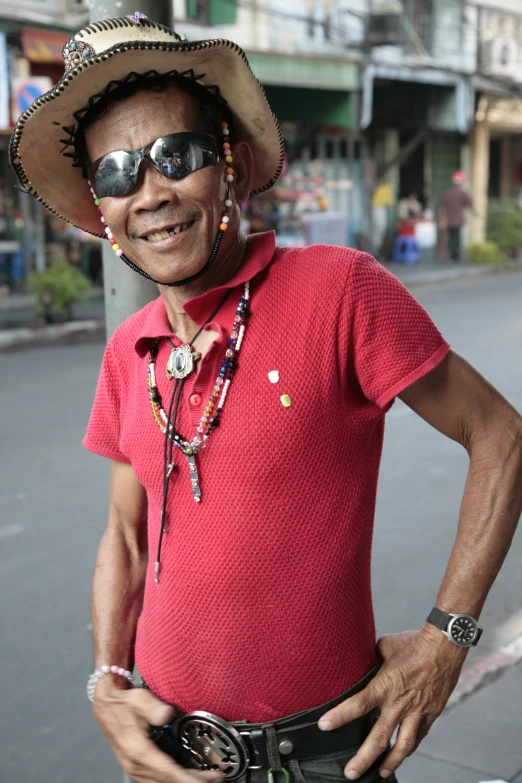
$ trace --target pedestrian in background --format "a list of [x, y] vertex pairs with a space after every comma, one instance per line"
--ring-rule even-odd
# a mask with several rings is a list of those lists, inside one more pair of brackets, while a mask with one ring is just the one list
[[452, 176], [452, 184], [444, 193], [440, 202], [439, 215], [439, 227], [443, 226], [448, 233], [448, 249], [451, 260], [456, 262], [461, 259], [461, 232], [464, 222], [466, 209], [473, 207], [471, 196], [463, 187], [467, 177], [463, 171], [455, 171]]
[[395, 197], [392, 186], [388, 183], [380, 183], [373, 192], [372, 201], [372, 223], [371, 232], [372, 242], [371, 247], [374, 255], [379, 259], [383, 252], [383, 247], [387, 235], [389, 224], [389, 215], [390, 209], [395, 202]]

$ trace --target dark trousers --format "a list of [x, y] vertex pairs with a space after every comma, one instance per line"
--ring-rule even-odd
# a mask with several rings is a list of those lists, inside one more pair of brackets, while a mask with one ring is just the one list
[[461, 225], [456, 227], [449, 227], [448, 234], [448, 247], [450, 258], [455, 261], [460, 260], [461, 254]]

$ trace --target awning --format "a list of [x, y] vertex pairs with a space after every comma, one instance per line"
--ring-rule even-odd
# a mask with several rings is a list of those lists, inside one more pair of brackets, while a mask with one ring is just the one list
[[26, 58], [35, 63], [54, 63], [63, 65], [63, 60], [62, 51], [64, 44], [68, 41], [70, 36], [65, 34], [36, 29], [22, 29], [22, 45], [24, 54]]
[[318, 124], [336, 126], [347, 129], [355, 129], [357, 120], [357, 109], [354, 97], [355, 93], [345, 90], [306, 89], [301, 87], [285, 87], [268, 85], [264, 84], [265, 93], [272, 110], [280, 122], [298, 122], [309, 128]]
[[[473, 121], [474, 95], [469, 79], [464, 75], [436, 68], [415, 68], [410, 66], [387, 64], [370, 64], [364, 71], [362, 80], [363, 96], [360, 124], [361, 129], [365, 130], [371, 125], [374, 113], [374, 94], [375, 82], [380, 79], [398, 83], [409, 83], [416, 86], [418, 95], [424, 95], [428, 117], [423, 119], [431, 127], [442, 130], [458, 131], [463, 134], [468, 132]], [[446, 88], [446, 96], [440, 92], [440, 88]], [[397, 127], [401, 124], [400, 114], [397, 118]], [[439, 94], [434, 90], [439, 87]]]

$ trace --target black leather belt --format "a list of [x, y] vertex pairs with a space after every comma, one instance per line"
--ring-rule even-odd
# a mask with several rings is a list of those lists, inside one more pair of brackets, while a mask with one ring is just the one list
[[329, 731], [321, 731], [317, 725], [319, 718], [326, 712], [365, 688], [378, 671], [376, 666], [360, 681], [348, 691], [323, 705], [266, 723], [253, 724], [245, 721], [227, 722], [217, 716], [204, 712], [194, 712], [177, 717], [172, 724], [161, 727], [151, 727], [151, 737], [161, 749], [186, 766], [204, 770], [219, 769], [229, 781], [240, 777], [249, 769], [279, 769], [291, 760], [300, 760], [360, 746], [369, 733], [379, 715], [376, 710], [337, 729]]

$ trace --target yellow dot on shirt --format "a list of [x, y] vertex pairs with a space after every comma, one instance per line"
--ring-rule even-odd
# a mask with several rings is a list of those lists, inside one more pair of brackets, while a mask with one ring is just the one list
[[283, 406], [286, 408], [290, 407], [292, 405], [292, 401], [289, 395], [287, 394], [283, 394], [280, 399]]

